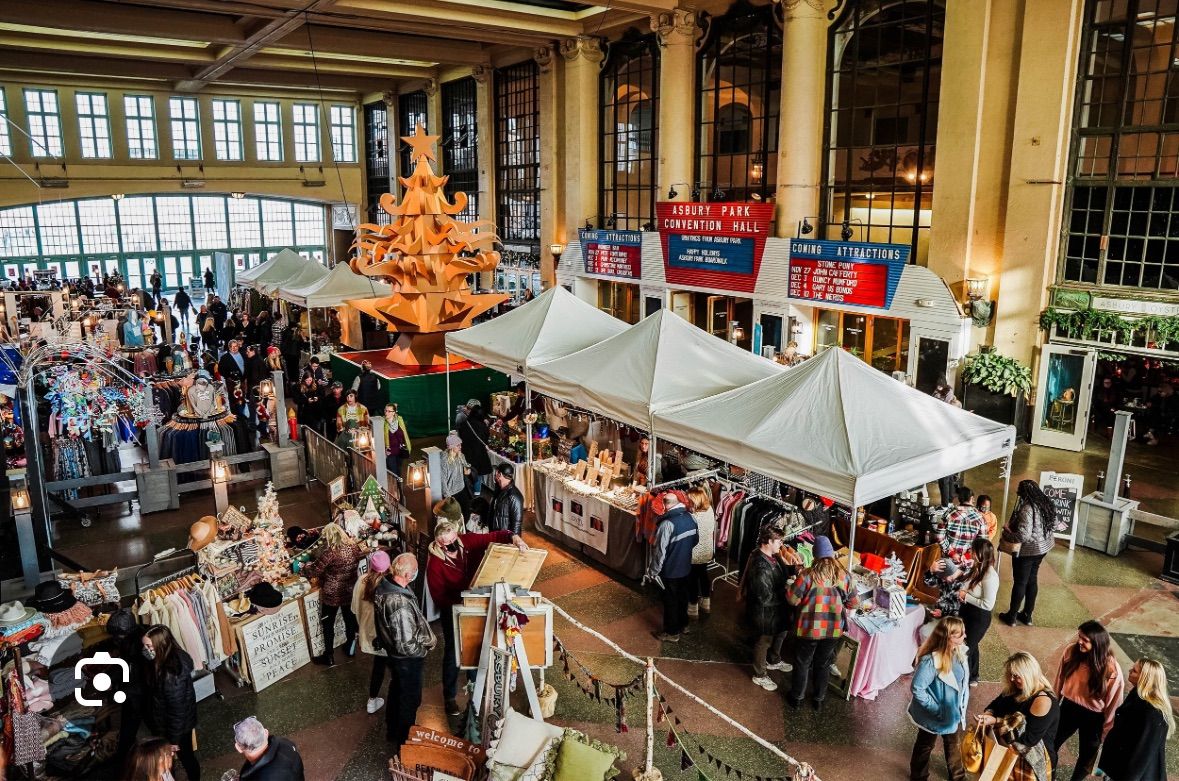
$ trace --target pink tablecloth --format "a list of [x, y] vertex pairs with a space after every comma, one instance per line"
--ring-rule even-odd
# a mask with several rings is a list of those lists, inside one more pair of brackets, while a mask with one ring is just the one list
[[894, 629], [870, 635], [852, 621], [848, 621], [848, 635], [859, 642], [860, 646], [851, 684], [851, 695], [870, 700], [874, 700], [878, 692], [897, 680], [900, 676], [914, 671], [913, 661], [919, 647], [918, 632], [925, 619], [925, 609], [920, 606], [910, 606], [905, 616]]

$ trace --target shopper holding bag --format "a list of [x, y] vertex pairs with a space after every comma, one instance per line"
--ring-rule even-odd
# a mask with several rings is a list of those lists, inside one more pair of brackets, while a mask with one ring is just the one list
[[1020, 651], [1006, 659], [1004, 670], [1004, 689], [974, 721], [983, 728], [992, 727], [1002, 718], [1018, 713], [1024, 717], [1024, 729], [1015, 742], [1008, 744], [1020, 755], [1007, 781], [1050, 781], [1056, 763], [1055, 738], [1060, 716], [1060, 708], [1053, 694], [1051, 684], [1044, 675], [1037, 660], [1030, 653]]
[[1017, 621], [1030, 627], [1038, 593], [1038, 571], [1041, 563], [1055, 543], [1052, 525], [1054, 509], [1049, 499], [1033, 480], [1022, 480], [1017, 487], [1018, 503], [1000, 537], [1000, 551], [1011, 555], [1013, 560], [1012, 571], [1013, 580], [1009, 610], [998, 615], [999, 619], [1009, 626], [1014, 626]]
[[939, 621], [919, 651], [916, 670], [911, 683], [912, 699], [908, 708], [909, 717], [919, 729], [911, 756], [910, 781], [926, 781], [929, 777], [931, 753], [940, 735], [951, 781], [967, 781], [961, 753], [961, 730], [965, 724], [969, 696], [968, 671], [965, 642], [966, 634], [963, 622], [958, 617], [945, 617]]

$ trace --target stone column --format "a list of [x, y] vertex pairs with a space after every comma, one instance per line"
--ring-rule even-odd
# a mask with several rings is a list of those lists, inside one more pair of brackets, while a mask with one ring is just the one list
[[565, 61], [563, 134], [565, 141], [564, 155], [565, 219], [566, 237], [572, 238], [587, 219], [598, 218], [599, 144], [599, 85], [600, 65], [604, 55], [600, 39], [589, 34], [561, 41], [560, 50]]
[[[381, 183], [387, 187], [387, 192], [398, 193], [399, 159], [398, 150], [401, 143], [400, 138], [401, 130], [398, 126], [398, 111], [397, 94], [392, 91], [386, 91], [381, 96], [387, 112], [388, 138], [387, 145], [389, 160], [389, 177], [387, 183]], [[370, 215], [370, 221], [374, 216]]]
[[[426, 133], [433, 135], [440, 135], [439, 144], [442, 140], [443, 128], [440, 85], [437, 79], [432, 78], [427, 80], [423, 88], [427, 98], [427, 122]], [[434, 149], [436, 157], [434, 168], [437, 174], [443, 174], [443, 156], [438, 143], [436, 143]], [[408, 135], [414, 132], [412, 128], [404, 135]]]
[[658, 36], [660, 42], [658, 141], [659, 164], [656, 200], [664, 200], [674, 184], [678, 197], [668, 200], [687, 201], [694, 183], [698, 178], [694, 172], [694, 147], [696, 128], [694, 113], [696, 88], [695, 74], [696, 58], [694, 44], [698, 30], [695, 11], [690, 9], [676, 9], [651, 16], [651, 28]]
[[484, 64], [472, 67], [472, 75], [476, 82], [476, 117], [479, 182], [479, 204], [478, 219], [494, 221], [496, 213], [495, 144], [493, 81], [492, 69]]
[[818, 10], [809, 2], [800, 2], [784, 11], [780, 121], [779, 125], [775, 219], [777, 237], [793, 237], [799, 223], [807, 216], [814, 224], [819, 211], [825, 106], [828, 20], [821, 4]]
[[1024, 5], [1018, 56], [1019, 70], [1011, 136], [1010, 181], [1007, 190], [1002, 268], [997, 284], [992, 280], [991, 298], [998, 295], [994, 341], [997, 350], [1026, 363], [1032, 360], [1038, 338], [1038, 315], [1046, 303], [1048, 286], [1054, 283], [1059, 257], [1059, 242], [1066, 182], [1073, 103], [1084, 0], [1043, 0]]
[[556, 284], [554, 259], [548, 248], [552, 242], [564, 243], [568, 240], [564, 227], [564, 171], [563, 160], [564, 138], [559, 132], [562, 122], [563, 106], [559, 99], [559, 87], [563, 63], [552, 45], [536, 49], [534, 58], [538, 65], [538, 89], [540, 188], [539, 213], [542, 281], [546, 289]]

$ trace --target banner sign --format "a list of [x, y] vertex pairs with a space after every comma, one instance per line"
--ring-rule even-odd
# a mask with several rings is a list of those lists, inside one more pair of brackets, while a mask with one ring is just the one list
[[1046, 471], [1040, 473], [1039, 485], [1054, 506], [1053, 530], [1055, 537], [1069, 540], [1069, 548], [1073, 549], [1077, 532], [1076, 525], [1078, 514], [1078, 501], [1084, 490], [1084, 475]]
[[257, 617], [239, 627], [241, 646], [247, 659], [250, 676], [255, 692], [259, 692], [294, 671], [307, 664], [310, 660], [307, 638], [304, 630], [302, 613], [299, 600], [289, 600], [273, 614]]
[[664, 252], [665, 270], [667, 282], [751, 293], [755, 286], [766, 241], [771, 232], [774, 210], [774, 204], [757, 202], [661, 202], [656, 204], [656, 222]]
[[635, 279], [641, 278], [642, 231], [610, 230], [582, 230], [578, 231], [587, 274], [592, 274]]
[[884, 309], [890, 307], [905, 266], [908, 264], [911, 249], [908, 245], [881, 244], [825, 240], [792, 239], [790, 246], [788, 294], [792, 299]]

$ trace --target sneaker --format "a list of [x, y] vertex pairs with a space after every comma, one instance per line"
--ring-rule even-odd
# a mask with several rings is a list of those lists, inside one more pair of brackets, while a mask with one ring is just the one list
[[797, 709], [801, 706], [802, 702], [802, 698], [798, 698], [796, 699], [788, 693], [786, 699], [787, 705], [793, 709]]
[[767, 664], [767, 669], [788, 672], [792, 671], [793, 667], [790, 663], [783, 661], [776, 662]]
[[450, 699], [445, 701], [445, 710], [448, 716], [456, 716], [461, 715], [462, 711], [457, 701], [458, 700]]
[[778, 687], [776, 683], [768, 676], [754, 676], [752, 679], [753, 683], [770, 692], [776, 691]]
[[1021, 624], [1028, 626], [1034, 626], [1031, 615], [1017, 614], [1015, 618]]
[[665, 642], [678, 643], [680, 640], [680, 634], [671, 634], [661, 631], [659, 632], [652, 632], [652, 635], [658, 640]]
[[838, 677], [842, 677], [843, 673], [838, 666], [834, 664], [829, 665], [829, 671], [831, 675]]
[[969, 681], [969, 686], [972, 688], [978, 687], [979, 683], [980, 682], [976, 679]]
[[348, 658], [354, 658], [356, 654], [358, 641], [355, 637], [346, 645], [346, 649], [345, 653]]
[[699, 604], [689, 604], [687, 609], [687, 613], [690, 618], [698, 618], [699, 614]]
[[709, 614], [711, 611], [711, 597], [703, 597], [700, 601], [699, 607], [701, 613], [705, 614]]
[[385, 703], [385, 699], [378, 697], [373, 698], [369, 698], [367, 702], [366, 709], [368, 714], [375, 714]]

